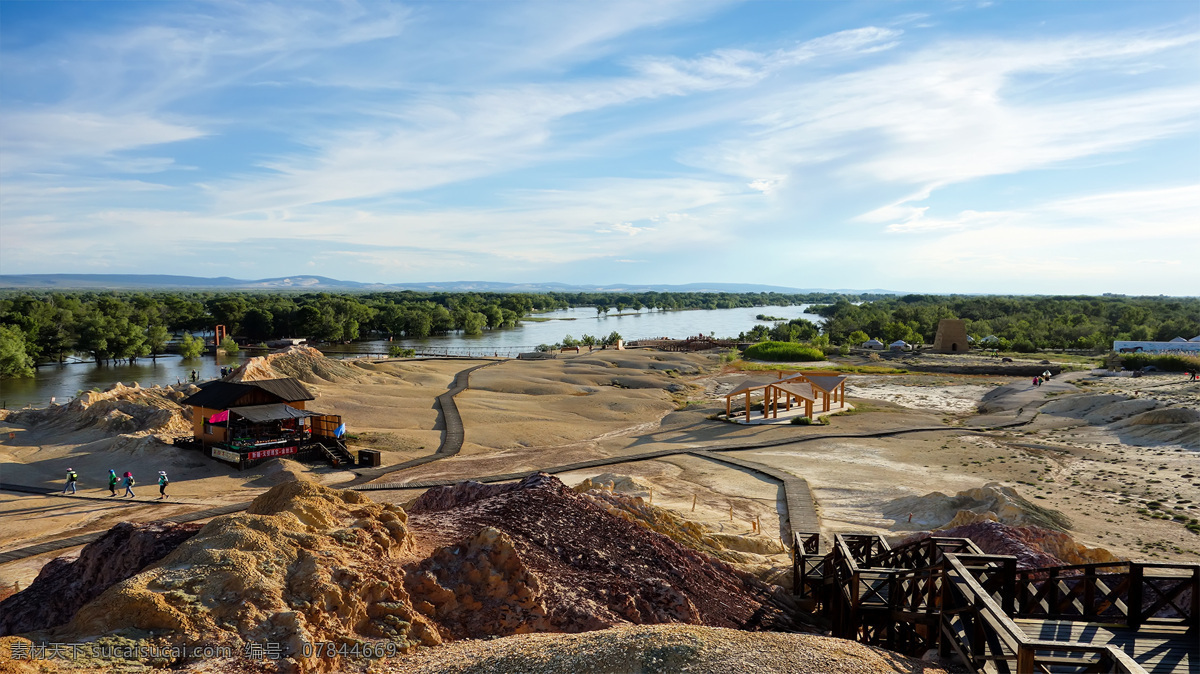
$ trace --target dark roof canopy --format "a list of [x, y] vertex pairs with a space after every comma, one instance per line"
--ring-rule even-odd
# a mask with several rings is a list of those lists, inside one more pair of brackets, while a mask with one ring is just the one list
[[287, 402], [314, 400], [315, 398], [298, 379], [291, 378], [279, 378], [274, 379], [244, 382], [240, 383], [255, 386], [277, 395]]
[[842, 375], [834, 376], [825, 376], [805, 375], [805, 378], [816, 388], [827, 392], [832, 391], [843, 382], [847, 380], [847, 377]]
[[253, 422], [262, 422], [306, 418], [304, 417], [322, 416], [318, 413], [297, 409], [282, 403], [259, 405], [235, 408], [231, 413]]
[[[291, 378], [281, 378], [268, 380], [236, 382], [216, 381], [207, 384], [198, 392], [182, 401], [182, 404], [213, 409], [229, 409], [238, 406], [238, 402], [248, 397], [254, 399], [247, 402], [242, 402], [242, 406], [262, 404], [272, 399], [276, 402], [294, 402], [315, 399], [298, 380]], [[268, 400], [262, 400], [264, 392]]]

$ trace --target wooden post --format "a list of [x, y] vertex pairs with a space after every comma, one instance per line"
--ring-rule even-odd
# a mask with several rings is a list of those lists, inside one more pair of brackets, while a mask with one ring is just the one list
[[[1139, 628], [1143, 621], [1143, 598], [1144, 568], [1136, 562], [1129, 562], [1129, 584], [1127, 610], [1128, 609], [1127, 625], [1132, 628]], [[1193, 596], [1198, 593], [1194, 589]]]
[[729, 507], [729, 516], [731, 523], [733, 520], [733, 507], [731, 504]]
[[1016, 598], [1016, 580], [1017, 572], [1016, 559], [1004, 559], [1002, 566], [1003, 572], [1002, 589], [1002, 607], [1007, 616], [1015, 618], [1017, 613]]
[[694, 493], [693, 498], [693, 502], [691, 512], [695, 512], [697, 501], [697, 497]]
[[745, 419], [747, 423], [749, 423], [751, 410], [750, 409], [750, 392], [748, 388], [745, 394]]

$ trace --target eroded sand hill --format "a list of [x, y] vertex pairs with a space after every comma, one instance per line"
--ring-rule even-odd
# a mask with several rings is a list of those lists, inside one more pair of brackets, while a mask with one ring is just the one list
[[[509, 485], [464, 484], [429, 491], [413, 504], [411, 517], [397, 506], [377, 503], [354, 491], [330, 489], [307, 481], [283, 483], [257, 498], [246, 513], [217, 517], [162, 558], [85, 602], [66, 624], [28, 635], [33, 638], [75, 642], [120, 639], [159, 645], [225, 645], [240, 653], [248, 642], [280, 644], [289, 657], [284, 668], [299, 671], [338, 671], [355, 658], [305, 656], [305, 643], [385, 642], [401, 652], [454, 640], [537, 632], [580, 632], [627, 624], [679, 623], [756, 630], [804, 630], [791, 613], [789, 597], [751, 576], [623, 517], [543, 474]], [[57, 582], [72, 584], [71, 570], [68, 566]]]

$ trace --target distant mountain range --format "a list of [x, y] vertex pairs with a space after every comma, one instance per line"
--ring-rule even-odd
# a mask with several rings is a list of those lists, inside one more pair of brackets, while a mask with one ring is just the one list
[[103, 274], [27, 274], [23, 275], [0, 275], [0, 289], [30, 289], [91, 290], [109, 289], [168, 290], [290, 290], [327, 291], [387, 291], [410, 290], [433, 292], [632, 292], [708, 292], [753, 293], [773, 292], [787, 294], [807, 293], [811, 292], [901, 294], [892, 290], [818, 289], [803, 289], [768, 285], [733, 283], [646, 284], [576, 285], [560, 283], [516, 283], [473, 281], [406, 283], [388, 284], [347, 281], [318, 276], [297, 276], [252, 280], [219, 277], [215, 278], [169, 275]]

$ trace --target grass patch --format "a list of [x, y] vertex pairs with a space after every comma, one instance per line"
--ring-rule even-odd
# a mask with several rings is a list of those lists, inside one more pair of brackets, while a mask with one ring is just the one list
[[[836, 372], [860, 374], [908, 374], [909, 370], [880, 366], [833, 365], [808, 368], [814, 371], [825, 370]], [[758, 363], [741, 360], [734, 360], [728, 364], [735, 369], [743, 371], [789, 371], [798, 369], [793, 365], [787, 364]]]
[[759, 343], [749, 347], [745, 351], [745, 356], [752, 359], [776, 362], [810, 362], [825, 361], [825, 354], [819, 349], [793, 342], [776, 342], [768, 341]]
[[1162, 371], [1171, 372], [1183, 372], [1200, 371], [1200, 357], [1168, 354], [1152, 354], [1136, 353], [1134, 354], [1121, 354], [1120, 359], [1123, 367], [1130, 370], [1136, 370], [1148, 366], [1153, 366]]
[[[1010, 357], [1017, 363], [1026, 362], [1030, 364], [1040, 364], [1040, 360], [1048, 360], [1053, 364], [1065, 364], [1084, 365], [1090, 367], [1103, 367], [1105, 362], [1103, 356], [1075, 354], [1034, 352], [1034, 353], [1009, 352], [997, 352], [996, 355], [1000, 357]], [[987, 351], [985, 355], [991, 355], [992, 351]], [[984, 355], [981, 351], [980, 355]]]

